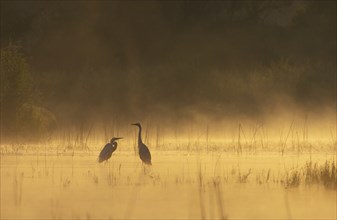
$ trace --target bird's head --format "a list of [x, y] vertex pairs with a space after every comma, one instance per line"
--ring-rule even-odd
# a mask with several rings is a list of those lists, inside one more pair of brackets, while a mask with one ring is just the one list
[[133, 123], [135, 124], [130, 124], [136, 126], [141, 127], [140, 123]]
[[117, 140], [122, 139], [122, 137], [113, 137], [110, 142], [111, 143], [115, 142]]

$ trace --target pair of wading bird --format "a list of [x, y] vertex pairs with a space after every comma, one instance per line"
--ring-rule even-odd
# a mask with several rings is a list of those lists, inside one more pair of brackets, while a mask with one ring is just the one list
[[[138, 139], [138, 147], [140, 159], [142, 160], [142, 162], [148, 165], [152, 165], [151, 162], [151, 155], [149, 150], [147, 146], [142, 142], [141, 135], [142, 128], [139, 122], [134, 124], [130, 124], [136, 126], [139, 128]], [[110, 143], [106, 144], [100, 153], [98, 160], [99, 163], [106, 161], [111, 157], [113, 152], [117, 149], [117, 140], [122, 139], [121, 137], [117, 138], [115, 137], [111, 139]]]

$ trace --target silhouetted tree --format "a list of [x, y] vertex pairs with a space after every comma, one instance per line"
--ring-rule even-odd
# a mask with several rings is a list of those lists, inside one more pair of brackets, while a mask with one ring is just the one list
[[35, 105], [33, 100], [37, 97], [34, 95], [32, 78], [29, 66], [24, 55], [20, 51], [19, 47], [12, 44], [9, 44], [8, 46], [1, 49], [1, 60], [0, 64], [1, 68], [1, 91], [0, 95], [1, 113], [1, 127], [2, 135], [6, 138], [13, 136], [25, 135], [34, 138], [38, 137], [55, 125], [56, 121], [55, 116], [49, 111], [41, 107]]

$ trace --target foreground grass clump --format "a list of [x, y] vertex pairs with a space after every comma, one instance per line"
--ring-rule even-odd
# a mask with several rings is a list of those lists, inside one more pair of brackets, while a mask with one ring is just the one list
[[318, 165], [317, 163], [313, 164], [310, 160], [310, 162], [307, 162], [304, 168], [304, 172], [305, 182], [308, 184], [323, 184], [326, 188], [331, 189], [337, 189], [337, 169], [336, 162], [334, 161], [327, 161], [322, 165]]
[[301, 179], [301, 175], [299, 171], [295, 171], [290, 174], [287, 174], [286, 180], [285, 183], [286, 183], [286, 187], [298, 187], [300, 185]]
[[301, 181], [302, 182], [308, 185], [317, 184], [322, 185], [327, 189], [331, 189], [336, 190], [337, 188], [337, 169], [336, 162], [334, 161], [330, 161], [326, 160], [323, 164], [314, 163], [311, 161], [306, 163], [301, 171], [300, 170], [296, 170], [286, 176], [285, 183], [286, 187], [296, 187], [300, 186]]

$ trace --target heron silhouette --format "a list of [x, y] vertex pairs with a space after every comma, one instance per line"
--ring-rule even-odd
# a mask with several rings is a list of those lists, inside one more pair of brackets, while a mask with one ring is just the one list
[[100, 163], [106, 160], [107, 161], [111, 157], [113, 152], [117, 149], [117, 140], [122, 139], [122, 137], [116, 138], [117, 137], [113, 137], [110, 142], [106, 144], [100, 153], [98, 158], [98, 162]]
[[151, 160], [151, 156], [150, 152], [148, 148], [142, 141], [141, 135], [142, 129], [141, 125], [140, 123], [136, 123], [134, 124], [130, 124], [136, 126], [139, 128], [138, 139], [138, 147], [140, 159], [142, 160], [142, 162], [148, 165], [152, 165]]

